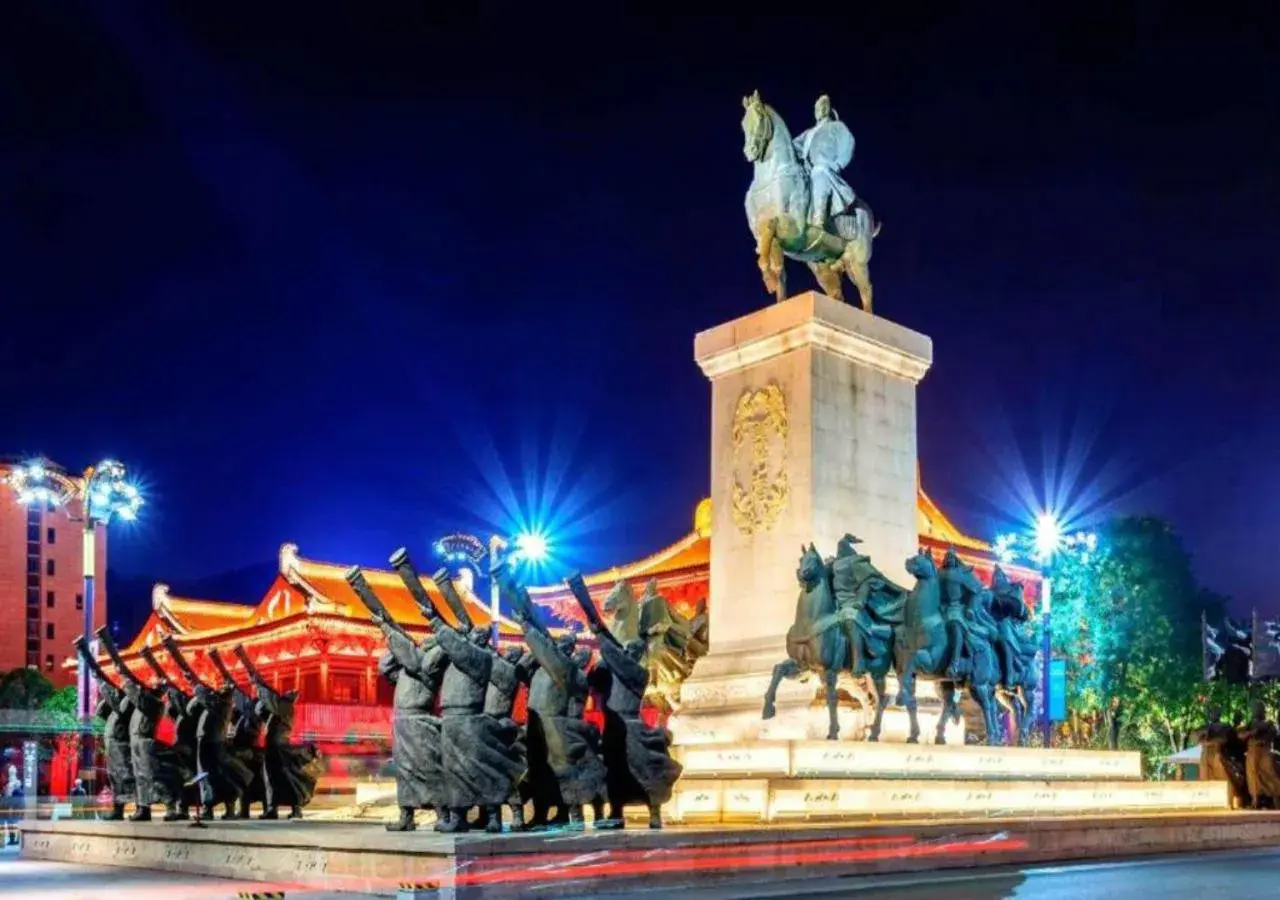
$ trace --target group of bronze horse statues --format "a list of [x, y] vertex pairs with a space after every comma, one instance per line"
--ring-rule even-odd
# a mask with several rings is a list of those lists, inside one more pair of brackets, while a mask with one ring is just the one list
[[[906, 570], [917, 579], [911, 591], [896, 585], [855, 548], [860, 539], [846, 534], [838, 543], [836, 557], [824, 559], [813, 544], [803, 548], [797, 573], [800, 589], [795, 622], [786, 636], [788, 658], [776, 666], [764, 703], [763, 718], [773, 718], [777, 689], [783, 680], [816, 673], [823, 679], [830, 721], [827, 739], [839, 739], [837, 682], [842, 673], [872, 680], [877, 708], [866, 739], [879, 740], [885, 709], [892, 704], [906, 708], [910, 720], [909, 743], [921, 739], [915, 692], [919, 679], [935, 681], [942, 704], [934, 740], [942, 744], [947, 723], [961, 719], [960, 699], [966, 691], [981, 710], [987, 744], [1004, 743], [1003, 708], [1013, 715], [1012, 735], [1019, 745], [1028, 742], [1035, 719], [1035, 700], [1038, 687], [1037, 644], [1020, 584], [1011, 581], [997, 565], [988, 588], [951, 548], [938, 566], [926, 548], [906, 560]], [[899, 687], [896, 698], [887, 694], [886, 682], [889, 671], [895, 672]]]

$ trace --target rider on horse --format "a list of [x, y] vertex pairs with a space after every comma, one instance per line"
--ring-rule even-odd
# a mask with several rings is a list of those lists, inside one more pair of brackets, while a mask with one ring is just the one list
[[963, 588], [962, 579], [967, 568], [961, 563], [953, 547], [949, 549], [945, 555], [939, 575], [943, 590], [943, 614], [948, 636], [948, 658], [947, 675], [955, 677], [960, 674], [962, 658], [966, 649], [965, 592]]
[[1017, 627], [1028, 619], [1028, 614], [1023, 597], [1022, 585], [1012, 581], [997, 564], [993, 572], [991, 587], [993, 606], [998, 624], [997, 645], [1002, 665], [1003, 683], [1011, 686], [1021, 682], [1023, 673], [1037, 653], [1036, 642], [1023, 636]]
[[902, 624], [905, 592], [886, 577], [871, 562], [869, 556], [858, 553], [854, 546], [862, 540], [847, 533], [837, 544], [837, 554], [831, 565], [831, 578], [838, 614], [843, 624], [852, 649], [851, 674], [858, 675], [865, 673], [865, 662], [862, 657], [863, 646], [868, 647], [872, 655], [877, 656], [886, 650], [894, 625]]

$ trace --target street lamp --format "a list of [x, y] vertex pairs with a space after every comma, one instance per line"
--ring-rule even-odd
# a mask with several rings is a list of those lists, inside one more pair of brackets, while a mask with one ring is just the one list
[[1079, 547], [1091, 552], [1097, 545], [1097, 535], [1081, 532], [1068, 536], [1061, 521], [1054, 514], [1046, 512], [1037, 516], [1031, 535], [1025, 537], [1015, 534], [1007, 534], [997, 537], [994, 546], [997, 557], [1003, 562], [1012, 562], [1020, 553], [1022, 547], [1027, 547], [1027, 554], [1041, 567], [1042, 668], [1041, 691], [1043, 737], [1046, 748], [1051, 744], [1052, 726], [1050, 708], [1052, 577], [1053, 563], [1057, 555], [1065, 549]]
[[500, 611], [500, 595], [498, 581], [491, 573], [494, 568], [505, 560], [515, 564], [523, 562], [535, 565], [542, 563], [550, 556], [551, 548], [550, 542], [546, 535], [537, 531], [524, 531], [511, 538], [505, 538], [499, 535], [492, 535], [489, 541], [490, 601], [490, 610], [493, 630], [492, 645], [497, 646], [499, 635], [498, 627]]
[[[72, 501], [79, 501], [80, 515], [71, 519], [83, 524], [83, 633], [91, 642], [92, 652], [97, 653], [97, 642], [92, 637], [95, 632], [96, 531], [98, 525], [106, 526], [115, 517], [128, 521], [135, 520], [143, 500], [136, 486], [127, 480], [123, 463], [108, 459], [87, 468], [81, 476], [70, 476], [42, 461], [35, 461], [13, 468], [5, 478], [21, 504], [50, 504], [67, 507]], [[87, 723], [92, 713], [90, 702], [90, 677], [86, 665], [80, 659], [77, 678], [77, 711], [82, 723]]]

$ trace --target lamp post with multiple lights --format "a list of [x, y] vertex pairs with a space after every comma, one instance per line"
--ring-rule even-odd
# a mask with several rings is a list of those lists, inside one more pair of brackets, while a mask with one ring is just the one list
[[489, 555], [489, 567], [490, 611], [493, 631], [492, 644], [497, 647], [499, 637], [500, 595], [498, 583], [492, 574], [493, 569], [505, 560], [513, 562], [525, 562], [536, 565], [546, 560], [550, 554], [551, 548], [547, 537], [537, 532], [523, 532], [509, 539], [495, 533], [490, 537], [488, 545]]
[[[88, 467], [81, 476], [71, 476], [43, 461], [36, 461], [12, 468], [5, 479], [21, 504], [50, 504], [67, 507], [78, 501], [80, 508], [79, 518], [72, 516], [73, 521], [79, 521], [83, 527], [83, 633], [91, 642], [92, 651], [96, 653], [98, 644], [93, 638], [95, 630], [96, 532], [98, 525], [105, 527], [115, 518], [130, 521], [136, 518], [143, 501], [137, 487], [127, 480], [123, 463], [109, 459]], [[86, 724], [92, 715], [90, 675], [84, 661], [79, 660], [77, 679], [77, 711], [82, 724]]]
[[995, 543], [997, 556], [1003, 561], [1011, 561], [1019, 555], [1027, 555], [1039, 565], [1042, 573], [1041, 596], [1042, 643], [1041, 652], [1042, 671], [1041, 686], [1042, 722], [1044, 746], [1049, 748], [1052, 736], [1051, 703], [1051, 658], [1053, 562], [1064, 548], [1080, 546], [1091, 552], [1097, 546], [1097, 536], [1090, 532], [1079, 532], [1068, 535], [1059, 519], [1051, 513], [1041, 513], [1036, 520], [1030, 535], [1007, 534], [999, 536]]

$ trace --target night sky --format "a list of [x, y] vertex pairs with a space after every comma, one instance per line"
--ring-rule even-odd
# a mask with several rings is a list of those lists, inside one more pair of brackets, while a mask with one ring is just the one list
[[[756, 88], [798, 134], [824, 91], [859, 141], [847, 178], [884, 221], [872, 262], [878, 313], [933, 336], [936, 362], [918, 394], [924, 486], [966, 531], [989, 538], [1047, 503], [1085, 527], [1116, 511], [1167, 515], [1185, 537], [1203, 581], [1247, 606], [1275, 607], [1280, 441], [1277, 418], [1280, 263], [1280, 19], [1274, 3], [1217, 4], [1176, 19], [1163, 3], [782, 6], [756, 19], [739, 3], [730, 17], [548, 10], [540, 4], [434, 12], [432, 3], [147, 3], [28, 0], [7, 4], [0, 39], [0, 245], [4, 452], [46, 455], [71, 467], [116, 454], [144, 479], [150, 503], [137, 527], [113, 531], [112, 566], [119, 573], [178, 582], [271, 559], [285, 540], [309, 557], [377, 565], [402, 542], [420, 551], [444, 531], [514, 529], [522, 518], [550, 529], [564, 564], [597, 569], [653, 551], [685, 534], [708, 479], [709, 388], [691, 358], [694, 333], [767, 304], [741, 205], [752, 171], [742, 155], [741, 97]], [[794, 268], [792, 290], [811, 288], [808, 272]]]

